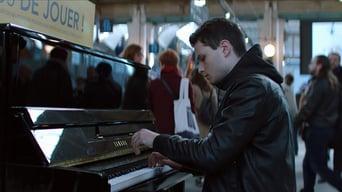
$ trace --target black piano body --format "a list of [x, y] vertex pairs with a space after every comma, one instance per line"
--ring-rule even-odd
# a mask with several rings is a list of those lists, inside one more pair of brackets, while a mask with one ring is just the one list
[[126, 110], [121, 108], [111, 109], [97, 109], [74, 106], [36, 106], [27, 102], [27, 91], [22, 85], [23, 67], [28, 67], [34, 72], [47, 61], [44, 59], [45, 49], [53, 47], [61, 47], [67, 50], [70, 56], [68, 69], [71, 77], [75, 78], [80, 75], [85, 75], [87, 67], [93, 66], [102, 61], [109, 63], [113, 69], [113, 79], [121, 86], [124, 95], [127, 81], [137, 67], [145, 68], [147, 66], [139, 64], [92, 49], [11, 24], [0, 24], [0, 115], [0, 191], [33, 191], [37, 192], [48, 191], [71, 191], [75, 192], [88, 191], [106, 192], [121, 191], [184, 191], [184, 180], [190, 175], [168, 167], [158, 168], [147, 168], [147, 158], [152, 150], [142, 147], [142, 155], [135, 155], [129, 145], [132, 134], [143, 127], [153, 130], [153, 116], [149, 110], [145, 109]]
[[136, 156], [129, 145], [132, 134], [142, 127], [153, 129], [153, 117], [149, 110], [107, 110], [59, 108], [24, 107], [14, 107], [13, 111], [14, 125], [8, 133], [7, 145], [11, 146], [11, 150], [7, 154], [8, 161], [6, 173], [6, 183], [5, 190], [10, 191], [116, 191], [156, 191], [179, 190], [183, 188], [183, 181], [189, 174], [176, 171], [168, 167], [152, 168], [147, 168], [147, 160], [150, 150], [143, 147], [141, 155]]

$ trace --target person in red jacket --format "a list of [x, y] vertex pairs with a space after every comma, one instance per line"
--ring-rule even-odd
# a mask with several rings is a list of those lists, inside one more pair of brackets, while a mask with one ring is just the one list
[[[164, 85], [162, 81], [163, 80], [168, 84], [172, 91], [174, 95], [178, 98], [179, 93], [180, 83], [182, 76], [178, 66], [178, 56], [177, 52], [171, 49], [168, 49], [162, 53], [159, 58], [161, 66], [161, 70], [160, 79], [155, 79], [151, 81], [148, 90], [148, 99], [149, 107], [153, 113], [155, 118], [155, 126], [158, 132], [168, 134], [174, 134], [174, 129], [175, 125], [174, 121], [173, 104], [174, 97], [169, 93], [167, 89]], [[193, 92], [191, 83], [189, 83], [189, 94], [192, 111], [195, 112], [195, 106], [193, 96]]]

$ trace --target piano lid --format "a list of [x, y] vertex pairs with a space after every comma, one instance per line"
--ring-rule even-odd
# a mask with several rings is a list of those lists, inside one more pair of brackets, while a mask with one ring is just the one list
[[39, 146], [41, 152], [46, 159], [45, 160], [49, 166], [59, 166], [68, 167], [125, 155], [134, 153], [130, 145], [130, 140], [133, 133], [143, 127], [153, 129], [153, 114], [148, 110], [106, 110], [84, 109], [56, 108], [26, 107], [15, 107], [16, 116], [22, 119], [32, 136], [36, 146]]
[[57, 108], [35, 107], [15, 107], [13, 108], [24, 113], [32, 125], [32, 129], [37, 129], [58, 128], [62, 126], [72, 127], [73, 126], [105, 125], [113, 125], [130, 123], [149, 122], [153, 121], [154, 119], [153, 115], [150, 110], [118, 110], [96, 109], [88, 109], [66, 108]]

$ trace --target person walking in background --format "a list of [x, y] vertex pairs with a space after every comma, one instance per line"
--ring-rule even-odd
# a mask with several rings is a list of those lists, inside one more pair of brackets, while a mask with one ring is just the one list
[[[211, 84], [203, 75], [199, 73], [198, 68], [196, 68], [192, 70], [191, 77], [192, 86], [194, 95], [194, 99], [197, 112], [197, 113], [196, 117], [198, 122], [200, 133], [200, 137], [202, 138], [206, 137], [209, 131], [209, 127], [212, 123], [207, 121], [213, 119], [217, 111], [218, 105], [217, 94], [216, 90]], [[202, 105], [202, 110], [206, 110], [204, 109], [203, 109], [206, 106], [203, 106], [207, 104], [202, 102], [209, 102], [209, 106], [213, 109], [205, 111], [203, 111], [203, 112], [210, 112], [208, 113], [215, 111], [215, 113], [207, 114], [202, 115], [206, 115], [206, 117], [201, 119], [199, 115], [201, 109], [201, 105]]]
[[75, 99], [76, 106], [80, 106], [80, 104], [84, 91], [84, 89], [86, 85], [86, 78], [84, 78], [80, 76], [78, 76], [75, 83], [76, 85], [73, 91], [73, 95]]
[[282, 83], [282, 86], [284, 93], [289, 105], [291, 116], [293, 119], [298, 112], [298, 109], [296, 101], [295, 96], [292, 85], [294, 81], [294, 78], [292, 74], [286, 74], [284, 83]]
[[50, 57], [45, 65], [39, 69], [34, 73], [32, 78], [30, 91], [28, 101], [28, 105], [34, 106], [53, 107], [74, 107], [75, 105], [73, 94], [72, 80], [68, 71], [67, 64], [68, 52], [64, 49], [59, 47], [55, 47], [50, 53]]
[[[180, 84], [182, 77], [181, 73], [178, 66], [178, 56], [177, 52], [171, 49], [168, 49], [160, 54], [159, 59], [161, 66], [161, 70], [160, 79], [151, 80], [148, 90], [148, 98], [149, 108], [153, 112], [155, 119], [155, 124], [156, 130], [160, 133], [170, 134], [174, 134], [174, 129], [175, 125], [174, 120], [174, 112], [173, 103], [174, 97], [170, 94], [165, 86], [162, 81], [165, 81], [170, 88], [174, 95], [178, 98], [179, 94]], [[195, 112], [195, 106], [193, 96], [193, 92], [191, 82], [189, 84], [189, 94], [192, 111]]]
[[[300, 96], [299, 101], [299, 110], [302, 109], [302, 108], [307, 101], [307, 96], [312, 83], [313, 76], [311, 76], [307, 82], [303, 86], [303, 90]], [[305, 131], [309, 126], [308, 122], [304, 121], [303, 121], [300, 126], [301, 127], [296, 128], [296, 126], [294, 126], [295, 131], [297, 129], [300, 136], [304, 141], [305, 133], [304, 135]], [[321, 177], [319, 177], [317, 181], [319, 183], [324, 183], [325, 181], [326, 180]], [[330, 153], [328, 148], [327, 153], [327, 161], [331, 160], [330, 159]]]
[[81, 77], [77, 77], [76, 82], [76, 87], [74, 90], [74, 95], [76, 102], [77, 107], [87, 107], [83, 105], [85, 101], [84, 102], [83, 96], [85, 89], [89, 84], [93, 84], [94, 82], [98, 81], [98, 74], [95, 67], [93, 66], [88, 66], [87, 69], [86, 74], [86, 78]]
[[96, 66], [96, 69], [98, 76], [97, 80], [90, 82], [86, 84], [82, 98], [81, 105], [82, 107], [86, 108], [109, 109], [118, 108], [121, 106], [122, 90], [121, 86], [113, 80], [112, 75], [112, 67], [109, 63], [101, 62]]
[[185, 139], [175, 135], [160, 134], [146, 129], [138, 130], [132, 137], [131, 144], [135, 153], [140, 154], [140, 144], [150, 147], [154, 150], [149, 159], [149, 165], [154, 166], [166, 164], [181, 170], [199, 173], [203, 173], [205, 177], [203, 191], [258, 192], [296, 192], [296, 187], [293, 137], [292, 132], [291, 119], [286, 99], [281, 88], [282, 78], [274, 66], [268, 63], [255, 53], [256, 47], [252, 47], [247, 53], [244, 35], [239, 26], [231, 21], [223, 18], [215, 18], [204, 22], [190, 37], [190, 43], [194, 47], [199, 65], [199, 72], [218, 88], [226, 90], [225, 96], [221, 102], [213, 123], [207, 137], [200, 139]]
[[330, 63], [331, 69], [338, 79], [341, 85], [342, 81], [342, 68], [340, 64], [341, 58], [340, 54], [336, 52], [331, 52], [328, 56]]
[[314, 187], [316, 180], [316, 174], [320, 175], [322, 179], [326, 180], [330, 184], [340, 191], [342, 191], [342, 179], [330, 169], [327, 163], [328, 159], [327, 154], [329, 144], [332, 142], [335, 132], [335, 125], [338, 117], [339, 83], [337, 79], [331, 72], [329, 58], [323, 55], [315, 56], [309, 66], [309, 71], [312, 75], [311, 85], [306, 96], [306, 101], [294, 120], [294, 126], [299, 127], [304, 121], [308, 122], [308, 127], [306, 127], [303, 133], [306, 151], [303, 161], [303, 175], [304, 187], [300, 192], [310, 192], [314, 191]]
[[13, 91], [11, 99], [12, 99], [14, 104], [18, 106], [26, 106], [27, 104], [27, 97], [30, 92], [31, 81], [33, 72], [31, 67], [29, 65], [25, 64], [20, 64], [19, 67], [18, 72], [13, 76], [13, 80], [15, 83], [15, 88], [11, 90]]
[[[342, 167], [342, 141], [341, 143], [342, 135], [342, 128], [338, 127], [337, 127], [335, 135], [335, 140], [333, 148], [333, 166], [334, 172], [335, 172], [339, 175], [341, 175]], [[335, 52], [331, 52], [328, 56], [330, 63], [331, 68], [333, 72], [338, 79], [340, 84], [340, 92], [342, 92], [342, 68], [340, 65], [341, 57], [339, 53]], [[342, 124], [340, 123], [342, 119], [341, 113], [342, 109], [341, 108], [342, 106], [341, 101], [342, 103], [341, 99], [339, 105], [340, 109], [339, 114], [339, 118], [337, 126], [341, 126]]]
[[[291, 116], [292, 120], [293, 120], [295, 116], [298, 112], [298, 109], [295, 96], [292, 85], [294, 81], [294, 79], [293, 75], [289, 73], [285, 75], [285, 80], [283, 84], [282, 82], [282, 87], [287, 101], [289, 106]], [[295, 152], [296, 156], [298, 153], [298, 130], [295, 126], [294, 129], [294, 134]]]
[[143, 55], [141, 46], [136, 44], [130, 44], [125, 50], [122, 57], [129, 60], [134, 61], [135, 68], [133, 74], [129, 79], [126, 85], [123, 103], [123, 109], [146, 109], [147, 107], [147, 89], [149, 80], [148, 75], [148, 68], [142, 65], [144, 63], [143, 58], [144, 60], [144, 55]]
[[137, 44], [131, 44], [127, 46], [123, 53], [122, 58], [129, 59], [127, 60], [133, 61], [137, 63], [143, 64], [144, 62], [144, 57], [143, 50], [141, 46]]
[[98, 74], [95, 67], [93, 66], [88, 66], [87, 71], [86, 84], [92, 82], [96, 81], [98, 78]]
[[[197, 110], [196, 117], [198, 123], [200, 134], [200, 138], [203, 138], [207, 136], [211, 125], [217, 111], [218, 105], [218, 98], [216, 90], [206, 78], [200, 73], [199, 74], [198, 68], [192, 69], [191, 75], [192, 89], [193, 87], [195, 105]], [[196, 179], [196, 185], [202, 186], [204, 181], [204, 177], [199, 175]]]

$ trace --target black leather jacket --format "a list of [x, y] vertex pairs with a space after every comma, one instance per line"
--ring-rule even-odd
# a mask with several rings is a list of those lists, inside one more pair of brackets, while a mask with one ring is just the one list
[[331, 89], [328, 79], [322, 78], [313, 78], [308, 93], [306, 97], [307, 98], [305, 103], [295, 118], [294, 122], [294, 126], [299, 127], [301, 123], [305, 121], [312, 127], [335, 127], [336, 122], [338, 117], [339, 95], [339, 88]]
[[216, 86], [227, 91], [216, 114], [215, 121], [208, 136], [201, 140], [185, 140], [177, 136], [159, 135], [155, 140], [153, 146], [155, 150], [165, 155], [174, 161], [179, 162], [205, 174], [205, 182], [202, 191], [223, 192], [296, 192], [294, 154], [291, 127], [290, 116], [286, 100], [280, 86], [282, 78], [275, 68], [256, 55], [255, 47], [252, 47], [241, 59], [231, 72]]

